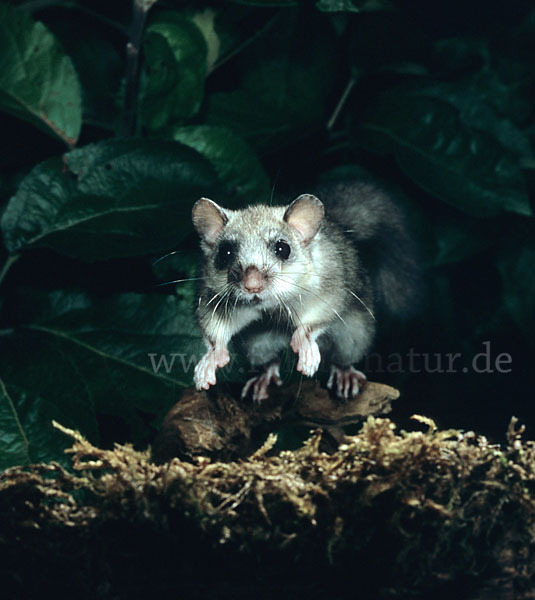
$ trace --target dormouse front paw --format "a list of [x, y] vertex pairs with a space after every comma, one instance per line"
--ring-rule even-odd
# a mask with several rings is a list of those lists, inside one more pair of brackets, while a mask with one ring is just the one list
[[201, 390], [208, 390], [210, 386], [216, 385], [216, 377], [215, 373], [217, 368], [224, 367], [230, 360], [230, 356], [226, 347], [220, 347], [213, 346], [208, 351], [201, 359], [195, 367], [194, 378], [196, 389]]
[[314, 375], [318, 369], [321, 361], [321, 356], [318, 344], [312, 338], [310, 333], [302, 328], [297, 328], [294, 333], [291, 340], [290, 345], [293, 351], [298, 354], [299, 358], [297, 366], [297, 370], [309, 377]]

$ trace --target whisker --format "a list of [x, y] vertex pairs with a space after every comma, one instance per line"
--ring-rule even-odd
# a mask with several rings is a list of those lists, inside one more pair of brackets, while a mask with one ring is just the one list
[[282, 272], [281, 270], [281, 272], [277, 274], [290, 275], [306, 275], [311, 274], [316, 275], [316, 273], [312, 271], [304, 271], [300, 272], [292, 271], [286, 271]]
[[[357, 299], [362, 305], [374, 320], [376, 320], [375, 316], [371, 310], [361, 298], [355, 293], [351, 290], [345, 286], [344, 290], [345, 289]], [[282, 275], [302, 275], [309, 274], [318, 275], [314, 271], [304, 272], [288, 272], [283, 273]], [[313, 294], [312, 290], [310, 290], [302, 286], [300, 286], [294, 282], [290, 282], [299, 287]]]
[[364, 307], [373, 319], [376, 320], [376, 319], [373, 313], [360, 297], [351, 290], [348, 288], [343, 288], [345, 289], [357, 299]]
[[214, 294], [211, 299], [207, 302], [206, 307], [207, 307], [221, 294], [225, 292], [228, 287], [228, 284], [226, 284], [220, 291]]
[[219, 300], [214, 307], [212, 314], [212, 318], [214, 318], [214, 315], [222, 301], [228, 296], [230, 292], [230, 288], [227, 288]]
[[152, 266], [154, 266], [164, 259], [170, 256], [178, 253], [182, 253], [184, 251], [179, 250], [175, 250], [175, 251], [170, 252], [155, 260], [152, 264]]
[[279, 178], [280, 172], [280, 167], [276, 175], [271, 189], [271, 193], [269, 201], [269, 202], [270, 207], [273, 203], [274, 195], [276, 186]]
[[156, 284], [155, 283], [155, 287], [159, 287], [161, 286], [168, 285], [185, 282], [192, 281], [204, 280], [206, 278], [204, 277], [197, 277], [195, 278], [191, 278], [179, 279], [162, 283]]
[[312, 295], [318, 299], [332, 310], [332, 311], [341, 321], [344, 325], [348, 325], [346, 323], [339, 313], [322, 298], [317, 294], [311, 290], [294, 282], [290, 280], [286, 280], [279, 276], [280, 279], [297, 287]]
[[[288, 303], [284, 301], [284, 300], [280, 295], [276, 294], [276, 298], [279, 303], [280, 307], [285, 309], [288, 315], [290, 322], [293, 321], [293, 317], [291, 308]], [[282, 318], [282, 313], [281, 316]]]

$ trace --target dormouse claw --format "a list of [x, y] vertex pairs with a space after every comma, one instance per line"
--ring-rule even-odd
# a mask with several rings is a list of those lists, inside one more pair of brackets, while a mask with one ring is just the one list
[[357, 396], [361, 388], [365, 383], [367, 379], [365, 374], [351, 366], [343, 369], [332, 364], [330, 376], [327, 383], [327, 387], [331, 389], [335, 388], [337, 397], [344, 400], [348, 400]]
[[241, 398], [245, 399], [249, 394], [252, 388], [252, 399], [255, 404], [259, 404], [264, 400], [268, 399], [268, 389], [270, 384], [273, 383], [279, 387], [283, 384], [280, 374], [279, 368], [280, 366], [278, 361], [267, 366], [262, 374], [252, 378], [247, 381], [242, 389]]

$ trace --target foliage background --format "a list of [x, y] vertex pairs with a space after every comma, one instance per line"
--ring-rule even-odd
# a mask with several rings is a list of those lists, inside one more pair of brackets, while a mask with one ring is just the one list
[[[189, 219], [191, 204], [202, 195], [231, 206], [309, 190], [317, 180], [368, 171], [404, 192], [421, 245], [428, 292], [425, 308], [406, 332], [383, 331], [376, 350], [386, 358], [391, 352], [429, 354], [433, 371], [435, 353], [462, 353], [464, 366], [489, 343], [492, 360], [504, 352], [511, 356], [511, 373], [474, 373], [369, 373], [371, 378], [400, 386], [403, 395], [392, 417], [404, 426], [414, 411], [432, 416], [442, 427], [475, 428], [498, 439], [512, 413], [520, 417], [533, 435], [534, 228], [533, 219], [533, 174], [535, 13], [527, 0], [504, 3], [365, 0], [180, 2], [171, 0], [126, 2], [33, 0], [0, 3], [0, 122], [3, 150], [0, 157], [1, 232], [0, 319], [0, 467], [61, 457], [66, 441], [51, 427], [51, 418], [80, 431], [96, 444], [131, 440], [140, 448], [151, 441], [164, 413], [191, 382], [192, 368], [153, 371], [149, 354], [182, 353], [187, 361], [202, 348], [193, 318], [194, 282], [166, 285], [157, 284], [195, 276], [197, 243]], [[139, 62], [125, 47], [140, 47]], [[234, 371], [228, 381], [245, 377]]]

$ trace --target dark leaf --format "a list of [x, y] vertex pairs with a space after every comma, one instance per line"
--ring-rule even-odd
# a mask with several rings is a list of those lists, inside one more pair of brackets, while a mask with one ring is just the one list
[[336, 42], [332, 31], [324, 19], [308, 21], [306, 30], [292, 12], [277, 24], [276, 33], [267, 39], [262, 38], [248, 49], [240, 86], [232, 91], [215, 93], [208, 98], [207, 121], [211, 124], [224, 126], [234, 130], [258, 148], [263, 150], [294, 142], [296, 138], [322, 127], [327, 107], [326, 100], [332, 89], [336, 64], [333, 49]]
[[23, 180], [17, 193], [10, 201], [2, 219], [2, 229], [5, 244], [11, 253], [37, 246], [45, 246], [67, 255], [87, 260], [94, 260], [146, 254], [164, 249], [174, 245], [192, 230], [190, 215], [191, 207], [198, 198], [215, 192], [216, 176], [211, 166], [199, 153], [176, 142], [162, 142], [135, 140], [123, 141], [113, 140], [87, 146], [66, 154], [64, 160], [52, 159], [38, 166]]
[[358, 12], [384, 10], [392, 8], [392, 2], [389, 0], [318, 0], [316, 5], [319, 10], [325, 12]]
[[466, 126], [460, 118], [457, 110], [445, 101], [415, 93], [393, 90], [383, 94], [373, 106], [369, 108], [359, 121], [354, 131], [354, 141], [373, 151], [388, 154], [394, 154], [400, 167], [423, 188], [440, 199], [473, 216], [493, 216], [505, 211], [527, 215], [531, 214], [524, 178], [517, 160], [492, 136]]
[[505, 109], [514, 105], [514, 99], [510, 97], [510, 87], [500, 83], [496, 76], [487, 70], [475, 76], [459, 80], [455, 83], [443, 82], [424, 86], [419, 92], [424, 95], [446, 101], [459, 110], [459, 117], [465, 126], [485, 132], [495, 138], [505, 148], [519, 157], [528, 158], [533, 157], [533, 151], [528, 133], [520, 129], [507, 115]]
[[178, 287], [180, 296], [155, 294], [147, 295], [130, 293], [97, 299], [82, 293], [56, 292], [46, 295], [27, 292], [19, 302], [19, 310], [28, 320], [28, 324], [19, 326], [12, 334], [2, 339], [2, 376], [24, 394], [41, 398], [43, 406], [53, 406], [46, 414], [85, 433], [93, 440], [97, 436], [94, 411], [115, 416], [121, 419], [129, 429], [132, 441], [147, 443], [153, 432], [146, 430], [141, 414], [163, 415], [177, 399], [181, 391], [192, 382], [193, 368], [204, 349], [193, 313], [194, 305], [194, 283], [186, 283]]
[[[85, 123], [112, 130], [116, 127], [120, 114], [120, 105], [117, 98], [123, 69], [122, 57], [114, 46], [105, 39], [94, 36], [94, 31], [90, 31], [91, 36], [71, 42], [73, 48], [71, 55], [81, 82], [83, 97], [83, 118]], [[81, 35], [77, 30], [74, 34]]]
[[146, 29], [143, 46], [148, 72], [141, 95], [140, 117], [144, 125], [152, 131], [158, 131], [173, 123], [182, 122], [196, 113], [200, 107], [204, 93], [204, 81], [207, 69], [207, 45], [202, 32], [194, 22], [177, 12], [168, 11], [157, 15]]
[[[61, 460], [64, 456], [63, 451], [70, 443], [52, 427], [52, 419], [60, 419], [64, 422], [70, 422], [72, 426], [78, 423], [88, 432], [88, 427], [84, 427], [83, 417], [74, 421], [57, 405], [16, 385], [12, 385], [0, 379], [0, 470], [16, 465], [21, 465], [54, 460]], [[90, 420], [94, 425], [94, 417]]]
[[[518, 35], [511, 30], [501, 42], [502, 48], [501, 52], [490, 42], [484, 38], [450, 38], [438, 41], [435, 45], [435, 55], [442, 69], [446, 72], [448, 81], [443, 82], [437, 94], [443, 90], [449, 100], [456, 104], [465, 115], [477, 114], [482, 105], [491, 109], [502, 121], [505, 117], [517, 127], [525, 124], [529, 120], [532, 113], [532, 91], [535, 80], [532, 65], [532, 49], [522, 49], [522, 44], [518, 44]], [[484, 130], [493, 123], [489, 120], [485, 120]], [[507, 49], [504, 53], [503, 44]], [[453, 75], [456, 81], [451, 81]]]
[[235, 3], [244, 5], [262, 7], [289, 7], [298, 5], [298, 0], [229, 0]]
[[269, 198], [269, 180], [253, 149], [240, 137], [227, 128], [205, 125], [174, 128], [172, 137], [177, 141], [192, 148], [204, 156], [213, 166], [224, 189], [226, 203], [240, 205], [247, 201], [251, 202], [257, 200], [267, 202]]
[[72, 63], [55, 38], [42, 23], [34, 22], [26, 12], [0, 3], [0, 108], [35, 125], [46, 132], [58, 137], [71, 146], [76, 143], [80, 132], [82, 116], [80, 86]]
[[28, 439], [18, 414], [17, 407], [18, 402], [8, 390], [4, 383], [0, 378], [0, 469], [4, 469], [10, 466], [18, 464], [26, 464], [31, 462]]

